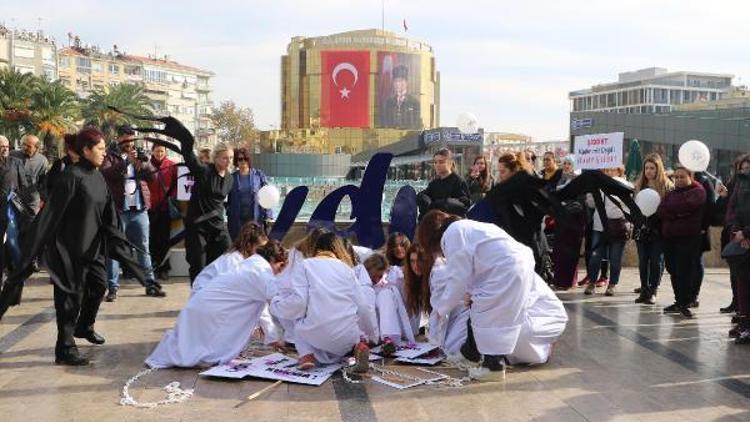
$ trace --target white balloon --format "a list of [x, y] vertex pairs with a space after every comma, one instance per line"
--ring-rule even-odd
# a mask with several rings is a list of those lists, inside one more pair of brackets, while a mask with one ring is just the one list
[[708, 167], [710, 159], [710, 152], [707, 146], [703, 142], [696, 140], [689, 140], [680, 147], [678, 154], [679, 162], [686, 168], [691, 171], [698, 172], [706, 171]]
[[264, 208], [268, 209], [273, 208], [277, 206], [280, 200], [280, 193], [277, 187], [273, 185], [265, 185], [258, 191], [257, 195], [258, 203]]
[[648, 217], [656, 213], [657, 209], [660, 204], [661, 200], [659, 193], [652, 189], [649, 188], [641, 190], [635, 197], [635, 202], [640, 209], [642, 214], [646, 217]]
[[456, 124], [459, 130], [463, 133], [470, 134], [477, 133], [479, 128], [478, 119], [472, 114], [468, 112], [461, 112], [458, 117]]

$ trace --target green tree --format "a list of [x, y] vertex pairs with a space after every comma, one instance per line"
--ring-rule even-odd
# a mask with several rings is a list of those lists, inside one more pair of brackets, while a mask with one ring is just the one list
[[37, 134], [43, 141], [44, 147], [50, 155], [59, 156], [60, 150], [58, 142], [66, 132], [74, 132], [77, 128], [77, 124], [80, 114], [80, 103], [77, 96], [59, 81], [50, 81], [40, 78], [34, 87], [31, 98], [31, 107], [32, 113], [30, 119]]
[[12, 143], [17, 140], [24, 134], [32, 130], [33, 126], [31, 119], [32, 96], [34, 88], [38, 82], [38, 78], [31, 74], [27, 73], [21, 73], [16, 70], [7, 68], [9, 69], [0, 69], [0, 133], [8, 137]]
[[138, 125], [136, 121], [130, 117], [111, 110], [109, 106], [115, 107], [121, 111], [139, 115], [152, 116], [152, 100], [146, 95], [142, 85], [128, 84], [111, 85], [91, 93], [84, 103], [83, 115], [86, 125], [92, 125], [101, 129], [109, 139], [115, 138], [117, 127], [125, 124]]
[[257, 136], [258, 132], [255, 126], [253, 111], [249, 108], [238, 107], [232, 100], [222, 102], [218, 107], [216, 107], [210, 117], [217, 132], [218, 137], [223, 141], [238, 146], [247, 146], [253, 149]]

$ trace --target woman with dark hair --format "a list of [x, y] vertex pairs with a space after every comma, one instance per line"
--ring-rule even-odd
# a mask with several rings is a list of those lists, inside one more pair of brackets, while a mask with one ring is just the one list
[[449, 361], [469, 368], [469, 376], [476, 379], [503, 379], [506, 363], [545, 363], [549, 358], [553, 344], [562, 333], [567, 321], [567, 315], [561, 302], [539, 276], [534, 273], [533, 257], [530, 250], [495, 225], [468, 220], [439, 211], [430, 211], [418, 225], [416, 238], [427, 254], [442, 255], [446, 258], [445, 290], [438, 296], [433, 295], [432, 305], [440, 325], [463, 298], [470, 309], [466, 340], [458, 355], [449, 356]]
[[[750, 312], [750, 165], [750, 155], [743, 155], [737, 162], [737, 171], [732, 184], [732, 192], [727, 204], [726, 219], [727, 225], [730, 226], [727, 245], [723, 249], [725, 258], [728, 262], [730, 267], [730, 277], [734, 278], [736, 294], [737, 325], [729, 332], [730, 336], [737, 337], [737, 344], [750, 344], [750, 323], [748, 319]], [[726, 189], [721, 189], [722, 195], [727, 196]], [[734, 250], [736, 251], [728, 255], [724, 252]]]
[[492, 187], [494, 183], [494, 179], [490, 173], [490, 167], [486, 157], [484, 155], [480, 155], [475, 158], [469, 174], [467, 175], [466, 180], [470, 195], [471, 203], [474, 204], [483, 199]]
[[427, 264], [431, 265], [431, 263], [427, 263], [422, 249], [416, 243], [412, 243], [407, 252], [407, 257], [402, 266], [402, 270], [404, 279], [403, 286], [403, 296], [405, 307], [409, 317], [413, 333], [416, 335], [420, 329], [422, 315], [431, 312], [430, 299], [430, 286], [427, 272], [423, 270]]
[[304, 260], [293, 272], [291, 286], [279, 286], [279, 292], [271, 302], [271, 314], [278, 318], [296, 322], [294, 328], [295, 345], [299, 356], [298, 368], [303, 370], [315, 367], [317, 362], [324, 363], [335, 363], [352, 350], [364, 334], [370, 336], [371, 341], [375, 342], [377, 327], [368, 326], [371, 320], [368, 314], [368, 307], [361, 294], [355, 274], [351, 266], [351, 260], [340, 238], [332, 233], [324, 233], [317, 239], [315, 250], [315, 256]]
[[[734, 210], [729, 208], [728, 204], [733, 195], [734, 189], [739, 176], [743, 171], [743, 167], [750, 169], [750, 155], [744, 154], [737, 157], [733, 165], [733, 171], [729, 180], [726, 185], [720, 184], [717, 188], [716, 192], [718, 196], [716, 204], [716, 211], [724, 221], [724, 226], [721, 235], [721, 245], [722, 251], [732, 240]], [[738, 311], [738, 305], [737, 278], [734, 272], [733, 266], [729, 264], [729, 275], [732, 294], [732, 300], [728, 306], [720, 308], [720, 313], [734, 313]]]
[[454, 171], [454, 166], [453, 153], [447, 148], [442, 148], [433, 154], [434, 178], [430, 182], [425, 190], [421, 191], [417, 196], [417, 202], [419, 209], [420, 218], [428, 211], [432, 209], [437, 209], [449, 211], [459, 214], [464, 215], [470, 204], [469, 192], [466, 183]]
[[195, 292], [180, 313], [174, 328], [167, 331], [160, 342], [145, 362], [151, 368], [208, 366], [224, 363], [236, 357], [246, 346], [256, 328], [263, 326], [265, 344], [276, 342], [275, 329], [264, 326], [263, 315], [276, 290], [274, 275], [282, 270], [287, 260], [287, 254], [278, 241], [272, 240], [257, 249], [257, 253], [244, 260], [232, 271], [218, 275], [201, 289]]
[[259, 169], [252, 167], [251, 154], [248, 148], [243, 147], [235, 150], [234, 165], [237, 169], [232, 175], [233, 179], [233, 187], [229, 194], [227, 212], [229, 233], [232, 239], [236, 238], [241, 227], [246, 223], [252, 221], [266, 228], [266, 220], [271, 217], [271, 210], [261, 207], [257, 199], [257, 193], [267, 183], [265, 174]]
[[170, 201], [176, 200], [177, 190], [177, 168], [175, 163], [167, 157], [167, 150], [163, 145], [152, 144], [150, 163], [156, 171], [155, 177], [147, 180], [151, 201], [148, 211], [150, 235], [149, 244], [152, 261], [156, 278], [167, 281], [170, 267], [167, 257], [170, 247], [170, 239], [171, 223], [174, 217], [182, 217], [170, 214]]
[[18, 269], [10, 275], [0, 297], [0, 318], [9, 305], [17, 304], [18, 294], [24, 281], [31, 273], [33, 259], [46, 247], [45, 258], [50, 277], [54, 284], [54, 300], [57, 320], [58, 334], [55, 350], [55, 363], [66, 365], [86, 365], [90, 362], [79, 354], [74, 338], [82, 338], [94, 344], [103, 344], [106, 340], [94, 330], [95, 319], [106, 289], [106, 279], [105, 256], [109, 256], [119, 261], [134, 274], [141, 283], [146, 283], [144, 274], [131, 251], [131, 246], [120, 229], [119, 217], [103, 176], [98, 170], [106, 154], [106, 146], [103, 133], [95, 128], [88, 127], [80, 131], [72, 144], [79, 160], [60, 175], [53, 191], [35, 224], [31, 225], [22, 249], [22, 261]]
[[257, 248], [267, 243], [268, 239], [263, 228], [256, 224], [251, 222], [244, 225], [239, 235], [235, 240], [231, 249], [204, 268], [194, 281], [192, 287], [193, 294], [207, 285], [216, 277], [224, 273], [235, 271], [238, 266], [246, 259], [255, 254]]
[[695, 290], [699, 282], [700, 272], [700, 261], [702, 242], [701, 235], [706, 193], [701, 184], [693, 179], [693, 173], [680, 165], [676, 165], [674, 171], [674, 177], [675, 189], [667, 194], [659, 206], [657, 213], [661, 220], [661, 234], [664, 241], [664, 251], [667, 270], [670, 274], [676, 303], [665, 308], [663, 313], [678, 313], [690, 319], [693, 315], [689, 308], [695, 294]]

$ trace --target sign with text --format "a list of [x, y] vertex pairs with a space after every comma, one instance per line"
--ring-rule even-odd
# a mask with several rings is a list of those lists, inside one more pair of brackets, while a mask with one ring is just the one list
[[224, 365], [219, 365], [200, 373], [200, 375], [227, 378], [240, 379], [246, 377], [254, 377], [310, 385], [319, 386], [329, 379], [334, 372], [341, 368], [342, 364], [334, 364], [316, 367], [310, 370], [303, 371], [296, 368], [297, 360], [279, 353], [275, 353], [265, 356], [248, 360], [236, 360]]
[[190, 199], [192, 187], [194, 183], [193, 177], [190, 174], [190, 170], [184, 166], [180, 166], [176, 168], [178, 172], [177, 187], [177, 201], [189, 201]]
[[574, 143], [575, 165], [577, 169], [585, 170], [596, 169], [615, 168], [623, 165], [623, 150], [624, 132], [617, 132], [615, 133], [597, 134], [576, 136]]

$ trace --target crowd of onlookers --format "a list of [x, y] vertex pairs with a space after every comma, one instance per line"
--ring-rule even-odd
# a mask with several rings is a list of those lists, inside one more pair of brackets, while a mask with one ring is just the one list
[[[421, 213], [434, 208], [457, 214], [471, 214], [476, 203], [486, 198], [493, 213], [491, 219], [516, 239], [531, 248], [537, 261], [537, 270], [556, 291], [570, 291], [582, 286], [586, 295], [595, 294], [600, 288], [606, 296], [615, 296], [620, 278], [625, 247], [632, 239], [637, 249], [640, 280], [635, 303], [655, 305], [665, 268], [670, 277], [674, 298], [674, 303], [664, 308], [665, 313], [693, 317], [693, 309], [700, 306], [699, 297], [704, 275], [704, 253], [718, 247], [729, 264], [732, 289], [732, 303], [721, 309], [721, 313], [734, 313], [733, 322], [737, 324], [729, 333], [739, 343], [750, 343], [750, 325], [746, 324], [750, 298], [750, 164], [750, 154], [736, 158], [731, 178], [725, 185], [706, 172], [692, 172], [678, 163], [668, 170], [659, 154], [647, 154], [643, 160], [642, 170], [632, 183], [624, 178], [624, 166], [599, 170], [631, 190], [633, 198], [642, 190], [653, 189], [661, 199], [656, 213], [636, 222], [624, 201], [610, 195], [593, 192], [560, 202], [566, 213], [566, 224], [556, 220], [555, 212], [538, 205], [543, 202], [540, 190], [553, 196], [582, 173], [575, 170], [573, 157], [558, 158], [553, 152], [544, 153], [540, 171], [535, 170], [536, 158], [532, 152], [509, 152], [500, 156], [495, 164], [495, 177], [485, 156], [476, 157], [469, 173], [463, 179], [452, 171], [452, 153], [445, 148], [434, 155], [435, 178], [418, 198]], [[711, 226], [722, 227], [721, 245], [711, 245], [710, 230]], [[595, 204], [595, 195], [600, 195], [605, 216]], [[579, 271], [580, 257], [585, 262], [584, 271]], [[541, 185], [532, 179], [543, 180]]]

